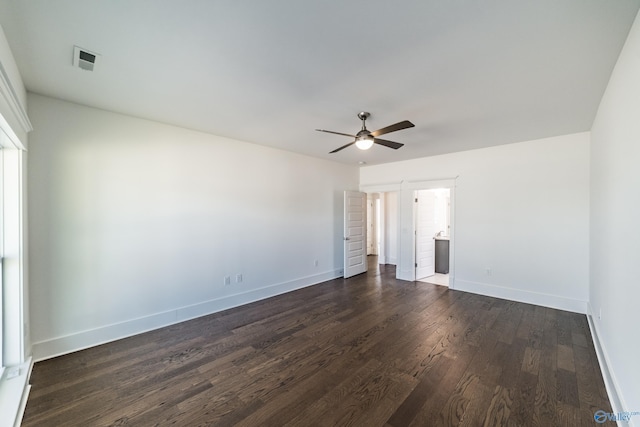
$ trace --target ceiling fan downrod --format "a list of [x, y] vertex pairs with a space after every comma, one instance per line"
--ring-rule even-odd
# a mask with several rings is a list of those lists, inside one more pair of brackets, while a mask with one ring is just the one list
[[366, 119], [370, 117], [370, 113], [368, 112], [361, 112], [357, 114], [357, 116], [362, 122], [362, 130], [366, 130], [366, 125], [365, 123]]

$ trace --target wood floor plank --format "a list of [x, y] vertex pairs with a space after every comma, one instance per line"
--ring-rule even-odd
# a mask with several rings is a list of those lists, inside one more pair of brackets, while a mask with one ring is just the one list
[[469, 351], [460, 351], [443, 376], [434, 387], [430, 389], [429, 396], [419, 410], [413, 420], [409, 425], [412, 426], [420, 426], [431, 425], [437, 422], [441, 424], [444, 423], [444, 415], [442, 412], [444, 406], [454, 392], [458, 383], [465, 373], [470, 362], [477, 348], [470, 348]]
[[495, 389], [484, 421], [484, 425], [489, 426], [505, 426], [510, 416], [513, 402], [513, 390], [498, 385]]
[[391, 375], [392, 384], [387, 394], [375, 405], [370, 410], [363, 413], [357, 421], [358, 425], [367, 426], [379, 425], [381, 421], [389, 419], [395, 411], [397, 407], [397, 402], [404, 401], [416, 386], [417, 380], [409, 375], [398, 372], [394, 369]]
[[554, 425], [558, 425], [557, 400], [556, 390], [557, 384], [557, 360], [555, 346], [550, 347], [546, 345], [541, 355], [535, 399], [533, 414], [532, 425], [541, 427]]
[[[338, 385], [346, 375], [359, 365], [358, 360], [354, 359], [349, 363], [340, 364], [336, 375], [327, 375], [326, 369], [317, 369], [311, 376], [273, 396], [264, 406], [239, 422], [238, 427], [246, 426], [246, 427], [270, 425], [279, 426], [286, 424], [299, 415], [308, 407], [308, 402], [316, 402]], [[324, 350], [329, 354], [335, 352]]]
[[422, 374], [419, 382], [391, 415], [387, 421], [387, 425], [398, 427], [409, 425], [413, 420], [424, 405], [438, 389], [439, 385], [449, 369], [452, 365], [453, 361], [445, 356], [440, 352], [435, 355], [429, 368]]
[[442, 421], [445, 425], [459, 425], [465, 417], [468, 408], [481, 382], [480, 377], [467, 371], [458, 383], [449, 398], [445, 403], [440, 413]]
[[459, 424], [460, 427], [479, 426], [484, 425], [483, 421], [492, 398], [492, 390], [482, 381], [476, 381], [467, 389], [469, 402], [463, 414]]
[[538, 306], [534, 306], [533, 311], [532, 317], [528, 320], [529, 324], [529, 333], [528, 337], [521, 337], [527, 339], [528, 343], [527, 342], [528, 347], [535, 349], [541, 349], [543, 344], [542, 340], [546, 336], [544, 331], [546, 318], [545, 319], [546, 308]]
[[558, 344], [570, 346], [572, 343], [571, 328], [572, 330], [571, 317], [571, 313], [566, 312], [562, 311], [557, 311], [556, 316], [557, 320], [556, 325]]
[[576, 408], [580, 407], [579, 399], [577, 381], [575, 373], [562, 369], [558, 368], [557, 375], [557, 401], [570, 405]]
[[594, 410], [611, 411], [586, 319], [583, 315], [466, 293], [431, 284], [396, 280], [393, 266], [377, 266], [372, 257], [369, 272], [346, 280], [339, 279], [35, 364], [31, 379], [33, 387], [25, 411], [23, 426], [142, 426], [165, 425], [188, 426], [323, 426], [346, 425], [383, 426], [584, 425], [592, 425]]
[[501, 353], [500, 363], [502, 368], [500, 377], [497, 382], [504, 387], [513, 390], [520, 374], [525, 355], [525, 351], [527, 342], [521, 339], [515, 338], [512, 343], [507, 349], [505, 342], [499, 341], [497, 346], [505, 349]]
[[576, 376], [580, 405], [581, 409], [585, 409], [593, 415], [597, 410], [603, 410], [606, 412], [613, 412], [608, 401], [602, 398], [598, 384], [592, 380], [599, 373], [595, 371], [591, 361], [594, 357], [593, 352], [587, 348], [580, 346], [574, 346], [574, 354], [576, 362]]
[[329, 408], [320, 418], [318, 425], [329, 427], [341, 425], [363, 425], [361, 420], [365, 419], [368, 412], [372, 411], [384, 398], [387, 395], [393, 394], [392, 389], [394, 387], [393, 374], [381, 364], [380, 368], [358, 384], [353, 390], [341, 403], [340, 408]]
[[[302, 412], [295, 418], [285, 425], [303, 425], [306, 420], [314, 420], [317, 425], [322, 425], [326, 417], [336, 412], [336, 408], [343, 408], [343, 410], [351, 410], [354, 403], [349, 400], [350, 395], [364, 384], [368, 378], [375, 374], [381, 366], [380, 362], [374, 359], [371, 359], [361, 367], [350, 374], [344, 380], [318, 400], [312, 403]], [[349, 401], [350, 405], [343, 405], [343, 401]]]
[[499, 334], [499, 340], [507, 344], [511, 344], [516, 335], [522, 319], [522, 313], [520, 305], [522, 303], [517, 303], [510, 301], [504, 301], [504, 307], [500, 315], [496, 320], [494, 324], [494, 328]]
[[508, 424], [513, 425], [527, 425], [533, 417], [533, 413], [535, 402], [536, 391], [538, 379], [538, 375], [523, 371], [520, 373], [513, 389], [513, 403], [510, 414]]
[[516, 331], [516, 337], [522, 339], [528, 339], [533, 328], [537, 327], [535, 306], [528, 304], [523, 304], [522, 309], [522, 317], [519, 325]]
[[539, 361], [540, 363], [541, 350], [530, 347], [526, 347], [525, 350], [521, 370], [531, 374], [537, 376], [539, 371]]
[[572, 345], [565, 345], [559, 344], [557, 347], [557, 364], [559, 369], [563, 369], [571, 372], [575, 372], [575, 365], [574, 360], [573, 349]]

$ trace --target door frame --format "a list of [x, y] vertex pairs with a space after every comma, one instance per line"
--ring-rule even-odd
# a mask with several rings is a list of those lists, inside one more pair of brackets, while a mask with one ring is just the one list
[[455, 217], [456, 181], [458, 177], [433, 180], [403, 181], [395, 183], [360, 186], [360, 191], [368, 193], [398, 192], [399, 196], [398, 235], [399, 239], [398, 258], [396, 273], [396, 279], [415, 282], [415, 261], [416, 257], [415, 244], [415, 211], [414, 192], [417, 190], [450, 189], [450, 256], [449, 289], [455, 289]]
[[[379, 215], [377, 209], [378, 204], [380, 200], [380, 193], [367, 193], [367, 256], [372, 255], [379, 256], [379, 248], [380, 242], [378, 238], [379, 231], [378, 229]], [[369, 244], [371, 241], [371, 247]]]

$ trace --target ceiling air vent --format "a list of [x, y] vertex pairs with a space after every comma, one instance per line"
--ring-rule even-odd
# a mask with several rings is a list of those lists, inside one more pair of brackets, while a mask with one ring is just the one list
[[100, 57], [100, 55], [74, 45], [73, 65], [85, 70], [89, 71], [93, 71]]

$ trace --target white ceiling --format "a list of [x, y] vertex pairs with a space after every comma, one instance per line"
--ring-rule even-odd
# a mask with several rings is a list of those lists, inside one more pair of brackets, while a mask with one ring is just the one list
[[[340, 162], [376, 164], [589, 130], [607, 81], [640, 5], [640, 0], [484, 0], [357, 1], [243, 0], [102, 0], [0, 0], [0, 21], [29, 91], [92, 106]], [[383, 138], [407, 144], [398, 151], [377, 145], [364, 153], [353, 146], [330, 156], [331, 150], [349, 142], [349, 138], [313, 131], [319, 128], [355, 134], [361, 125], [356, 115], [361, 110], [372, 112], [367, 126], [371, 131], [405, 119], [412, 121], [416, 127], [387, 135]], [[71, 66], [74, 44], [103, 55], [94, 73]]]

